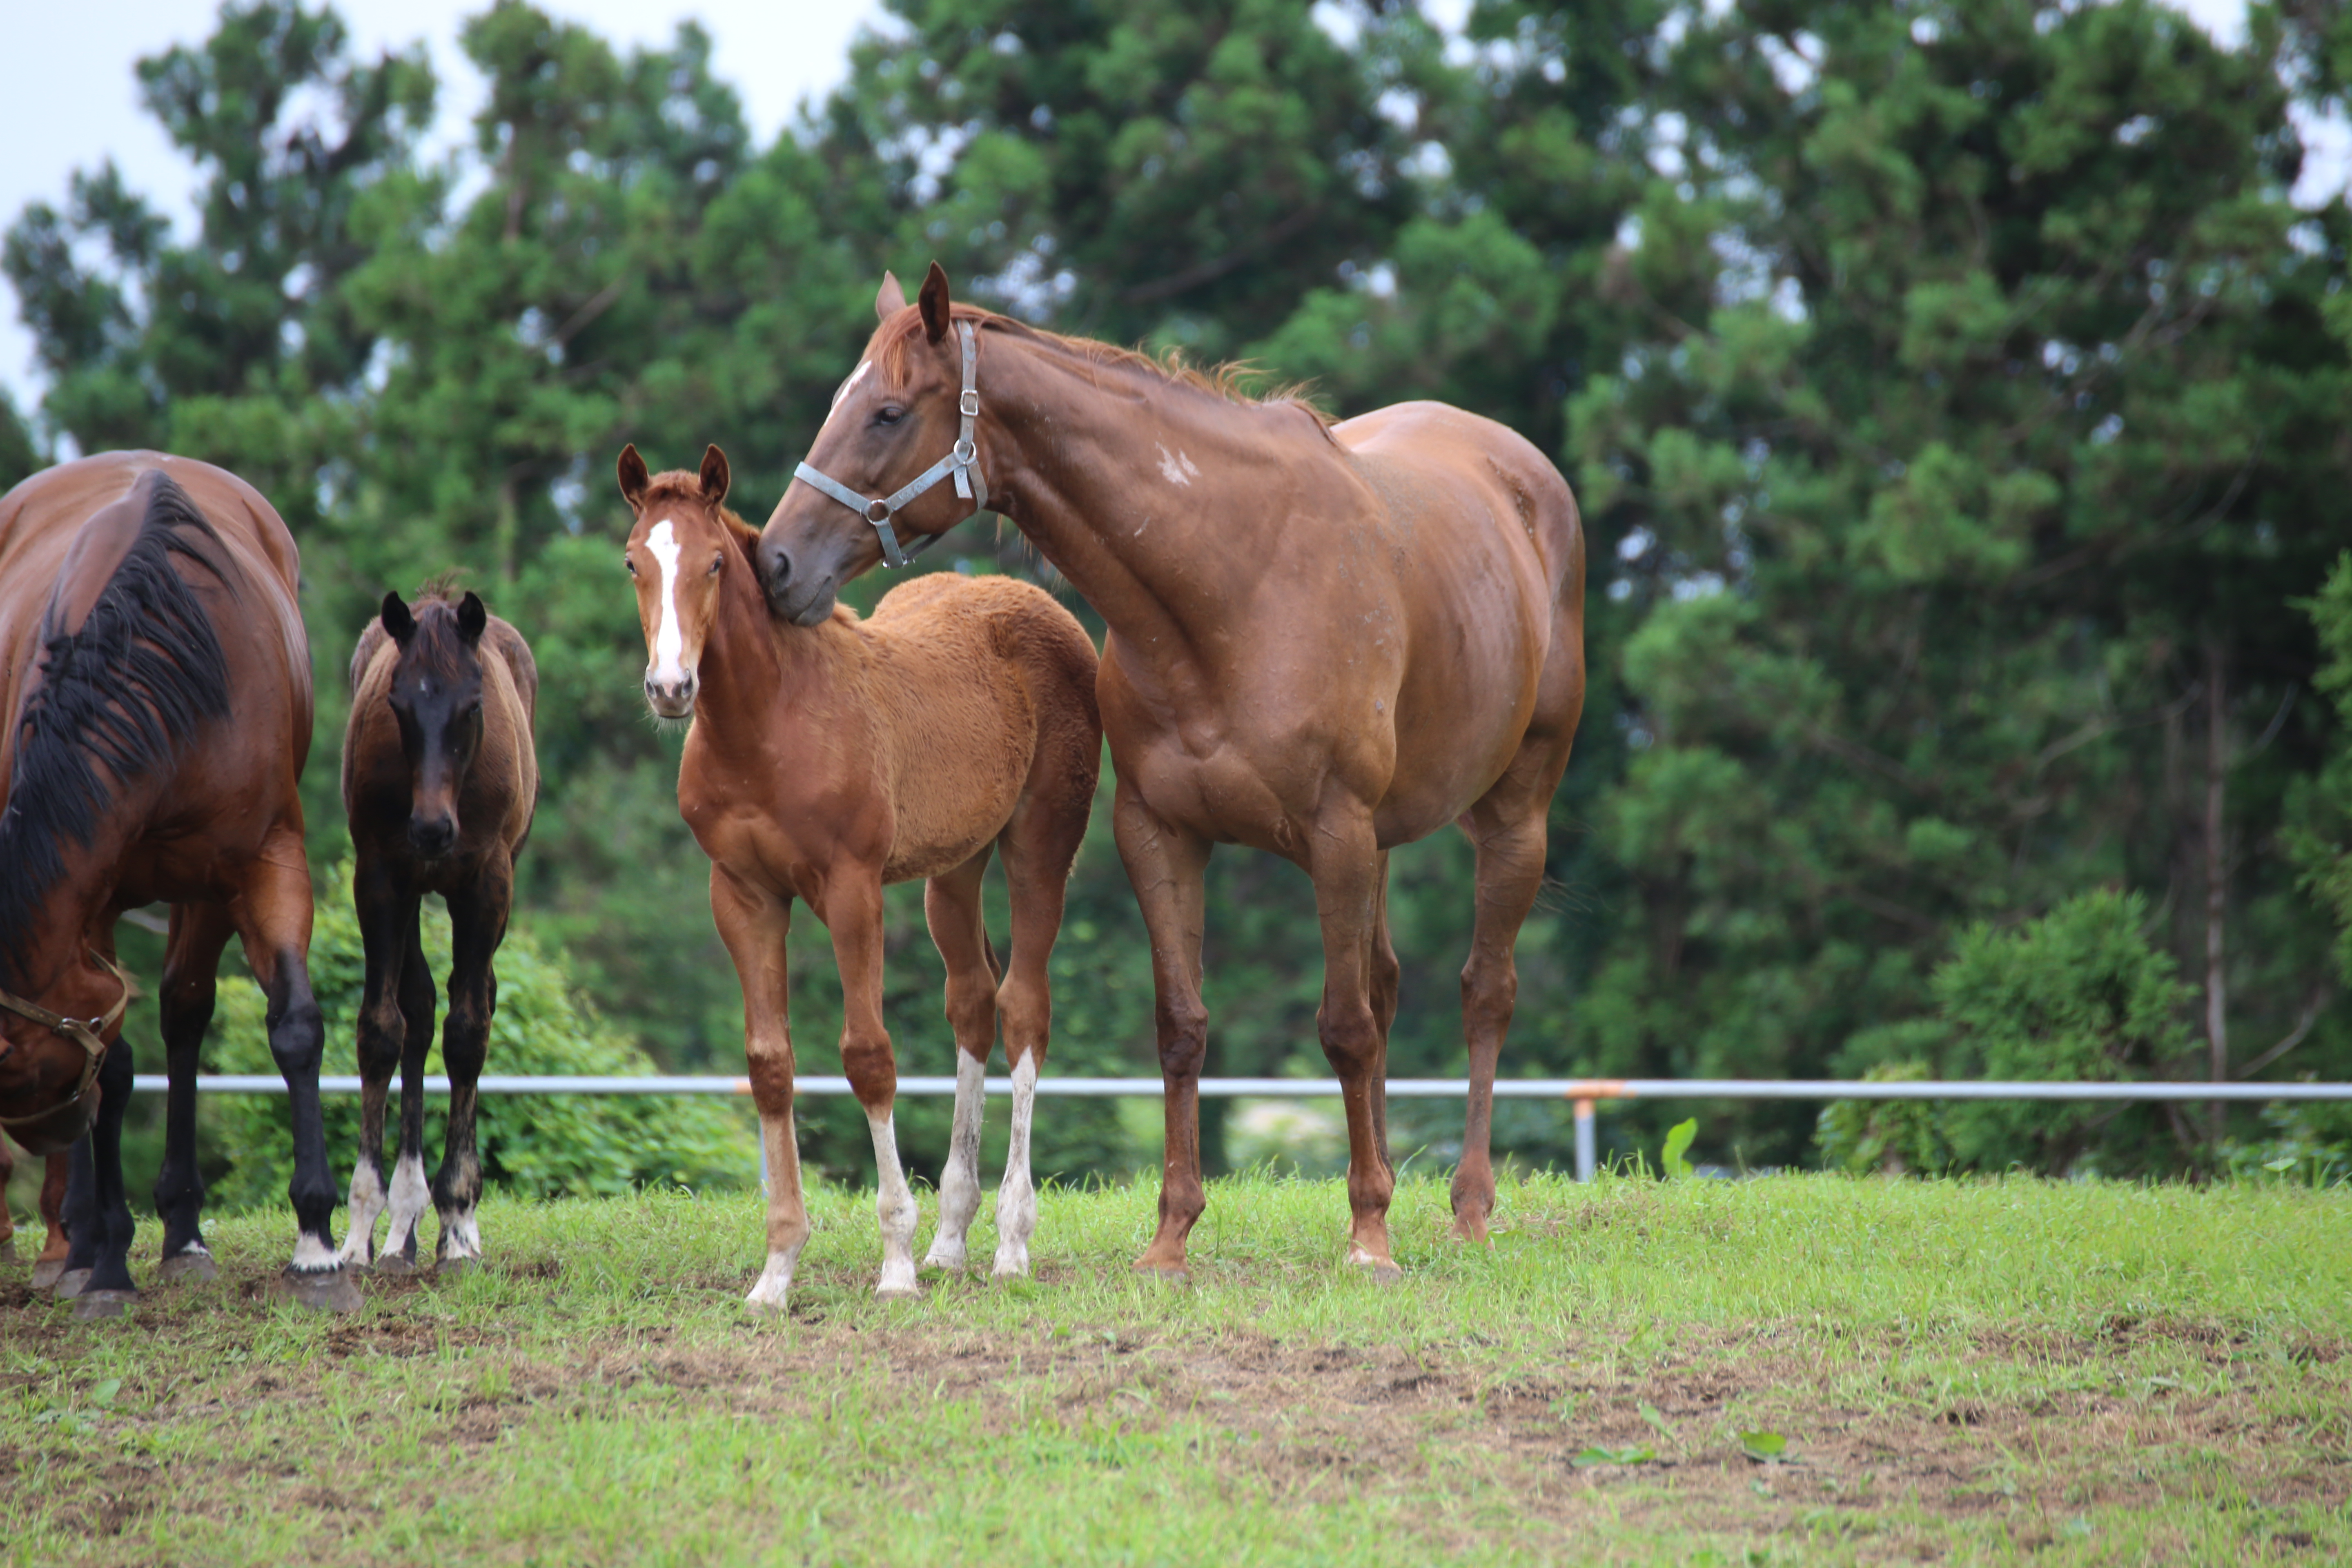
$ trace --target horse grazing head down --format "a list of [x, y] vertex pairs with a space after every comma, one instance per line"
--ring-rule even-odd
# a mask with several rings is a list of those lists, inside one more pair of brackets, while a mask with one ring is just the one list
[[625, 447], [616, 464], [620, 490], [635, 515], [624, 552], [624, 563], [632, 576], [649, 656], [643, 687], [652, 712], [663, 720], [684, 720], [692, 714], [699, 687], [698, 669], [717, 608], [729, 562], [741, 555], [744, 567], [757, 536], [722, 507], [730, 480], [728, 460], [717, 445], [708, 447], [698, 473], [674, 470], [653, 476], [633, 444]]
[[414, 611], [396, 592], [388, 592], [382, 605], [381, 622], [399, 650], [387, 700], [397, 722], [411, 778], [410, 847], [420, 858], [429, 861], [446, 856], [459, 841], [458, 800], [467, 773], [481, 745], [484, 728], [479, 644], [488, 618], [483, 601], [470, 591], [455, 605], [439, 597], [421, 601]]
[[[789, 486], [762, 532], [755, 564], [773, 614], [796, 625], [814, 625], [830, 614], [838, 586], [886, 557], [880, 529], [890, 528], [894, 541], [918, 547], [972, 515], [982, 498], [962, 489], [940, 466], [950, 456], [977, 459], [961, 443], [977, 415], [980, 394], [964, 397], [966, 345], [987, 313], [952, 308], [946, 272], [934, 261], [911, 309], [894, 276], [886, 274], [875, 304], [880, 321], [861, 361], [843, 384], [803, 466], [868, 501], [863, 512], [801, 476]], [[932, 480], [893, 508], [885, 504], [928, 478]]]

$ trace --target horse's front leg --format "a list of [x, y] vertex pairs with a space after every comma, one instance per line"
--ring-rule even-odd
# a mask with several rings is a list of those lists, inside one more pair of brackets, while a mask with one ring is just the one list
[[[363, 947], [364, 976], [355, 1046], [361, 1079], [361, 1131], [348, 1200], [348, 1229], [340, 1258], [348, 1268], [362, 1268], [374, 1262], [373, 1230], [388, 1202], [383, 1159], [383, 1127], [391, 1076], [398, 1062], [407, 1027], [401, 1004], [403, 972], [409, 939], [403, 917], [413, 926], [416, 901], [405, 880], [377, 855], [362, 851], [354, 874], [353, 900]], [[387, 1251], [398, 1247], [397, 1225]]]
[[711, 904], [717, 930], [737, 969], [744, 1001], [747, 1073], [758, 1116], [768, 1177], [765, 1267], [745, 1301], [754, 1310], [782, 1312], [798, 1258], [811, 1233], [803, 1194], [793, 1117], [794, 1058], [789, 1031], [787, 942], [792, 902], [713, 862], [710, 886]]
[[876, 1294], [884, 1299], [916, 1298], [919, 1293], [911, 1246], [918, 1221], [918, 1205], [908, 1184], [896, 1144], [894, 1110], [897, 1077], [892, 1046], [882, 1017], [884, 928], [880, 869], [858, 867], [841, 871], [828, 879], [822, 914], [833, 936], [843, 989], [845, 1015], [841, 1048], [845, 1072], [868, 1121], [877, 1171], [877, 1212], [883, 1256]]
[[152, 1197], [163, 1225], [160, 1279], [202, 1280], [215, 1278], [218, 1270], [203, 1241], [200, 1224], [204, 1185], [195, 1161], [196, 1082], [200, 1047], [215, 1006], [217, 963], [234, 929], [225, 909], [207, 900], [173, 906], [159, 1005], [168, 1074], [165, 1150]]
[[1152, 812], [1122, 773], [1117, 780], [1113, 816], [1116, 840], [1141, 912], [1150, 944], [1158, 1045], [1165, 1085], [1163, 1178], [1157, 1232], [1134, 1268], [1176, 1278], [1185, 1274], [1188, 1235], [1205, 1207], [1199, 1139], [1198, 1089], [1207, 1047], [1207, 1013], [1201, 995], [1205, 868], [1209, 842]]
[[506, 931], [512, 893], [512, 868], [503, 847], [491, 849], [470, 885], [447, 900], [452, 920], [453, 954], [448, 987], [449, 1009], [443, 1038], [445, 1067], [450, 1078], [450, 1096], [444, 1160], [432, 1184], [440, 1226], [436, 1255], [439, 1268], [464, 1268], [481, 1258], [481, 1241], [476, 1215], [484, 1182], [476, 1143], [478, 1089], [496, 1003], [495, 955]]
[[121, 1131], [134, 1074], [132, 1051], [129, 1042], [118, 1037], [109, 1047], [99, 1075], [100, 1104], [90, 1133], [75, 1144], [65, 1205], [70, 1250], [55, 1292], [61, 1299], [76, 1299], [75, 1316], [82, 1321], [119, 1316], [138, 1293], [127, 1266], [135, 1226], [124, 1189], [121, 1158]]
[[425, 1068], [434, 1035], [436, 1002], [433, 978], [423, 952], [415, 911], [412, 908], [404, 938], [406, 947], [401, 972], [399, 1001], [404, 1029], [399, 1058], [403, 1098], [395, 1160], [389, 1192], [389, 1219], [384, 1245], [375, 1262], [379, 1271], [404, 1273], [415, 1269], [422, 1217], [431, 1205], [432, 1191], [423, 1165]]
[[324, 1027], [306, 969], [312, 920], [311, 889], [299, 830], [283, 826], [269, 836], [233, 910], [247, 963], [266, 998], [266, 1021], [272, 1055], [289, 1088], [294, 1163], [289, 1192], [298, 1227], [293, 1257], [281, 1278], [280, 1291], [299, 1304], [335, 1310], [355, 1310], [362, 1300], [332, 1240], [331, 1217], [339, 1199], [324, 1145], [319, 1081]]
[[1369, 811], [1350, 801], [1327, 806], [1306, 838], [1314, 847], [1308, 868], [1314, 883], [1327, 973], [1318, 1021], [1321, 1047], [1340, 1080], [1349, 1142], [1349, 1194], [1352, 1218], [1348, 1260], [1384, 1279], [1397, 1276], [1385, 1220], [1394, 1184], [1385, 1144], [1385, 1037], [1375, 1001], [1374, 947], [1380, 926], [1381, 880], [1385, 869]]

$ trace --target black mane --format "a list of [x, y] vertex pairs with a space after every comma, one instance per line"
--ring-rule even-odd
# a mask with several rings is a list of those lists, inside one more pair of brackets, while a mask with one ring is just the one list
[[169, 559], [175, 553], [198, 563], [225, 583], [220, 537], [184, 491], [167, 476], [157, 474], [139, 533], [77, 632], [65, 633], [57, 595], [43, 616], [43, 671], [18, 720], [15, 764], [0, 826], [0, 972], [19, 976], [46, 895], [64, 874], [64, 846], [89, 846], [113, 795], [107, 774], [119, 785], [175, 763], [200, 721], [228, 714], [227, 663], [216, 631], [201, 602]]

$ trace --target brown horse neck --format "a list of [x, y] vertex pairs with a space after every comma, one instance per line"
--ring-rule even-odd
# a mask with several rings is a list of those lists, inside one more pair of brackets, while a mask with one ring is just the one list
[[772, 616], [748, 559], [730, 554], [723, 572], [717, 610], [706, 635], [698, 671], [695, 718], [705, 742], [725, 749], [761, 750], [776, 738], [780, 721], [823, 720], [831, 710], [844, 656], [854, 657], [855, 630], [834, 616], [810, 627], [794, 626]]
[[1249, 405], [1116, 361], [1097, 361], [1052, 341], [1003, 331], [990, 335], [980, 363], [981, 399], [987, 415], [982, 457], [993, 507], [1010, 518], [1125, 640], [1144, 647], [1197, 647], [1245, 606], [1273, 552], [1234, 534], [1233, 513], [1263, 509], [1236, 503], [1309, 484], [1352, 485], [1337, 446], [1314, 425], [1311, 412], [1278, 404]]

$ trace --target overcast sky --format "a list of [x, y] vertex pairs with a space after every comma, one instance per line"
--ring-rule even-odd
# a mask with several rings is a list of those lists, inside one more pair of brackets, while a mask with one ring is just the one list
[[[191, 233], [194, 174], [136, 104], [133, 62], [180, 42], [199, 43], [212, 29], [217, 0], [9, 0], [7, 42], [16, 66], [0, 107], [0, 227], [32, 200], [64, 201], [71, 172], [113, 157], [132, 190], [144, 194]], [[881, 21], [880, 0], [545, 0], [553, 14], [580, 20], [616, 45], [667, 43], [683, 16], [701, 17], [715, 42], [715, 72], [740, 91], [752, 129], [762, 145], [774, 137], [803, 98], [824, 93], [845, 76], [847, 47], [858, 28]], [[457, 43], [460, 18], [484, 8], [488, 0], [335, 0], [362, 56], [425, 38], [442, 83], [436, 145], [463, 142], [484, 88]], [[0, 284], [0, 378], [27, 413], [36, 395], [31, 338], [17, 321], [13, 291]], [[2309, 201], [2343, 188], [2352, 159], [2352, 135], [2338, 122], [2305, 130], [2317, 154], [2297, 195]], [[2174, 0], [2229, 44], [2242, 37], [2244, 0]], [[1467, 9], [1463, 0], [1428, 0], [1432, 13], [1449, 22]]]

